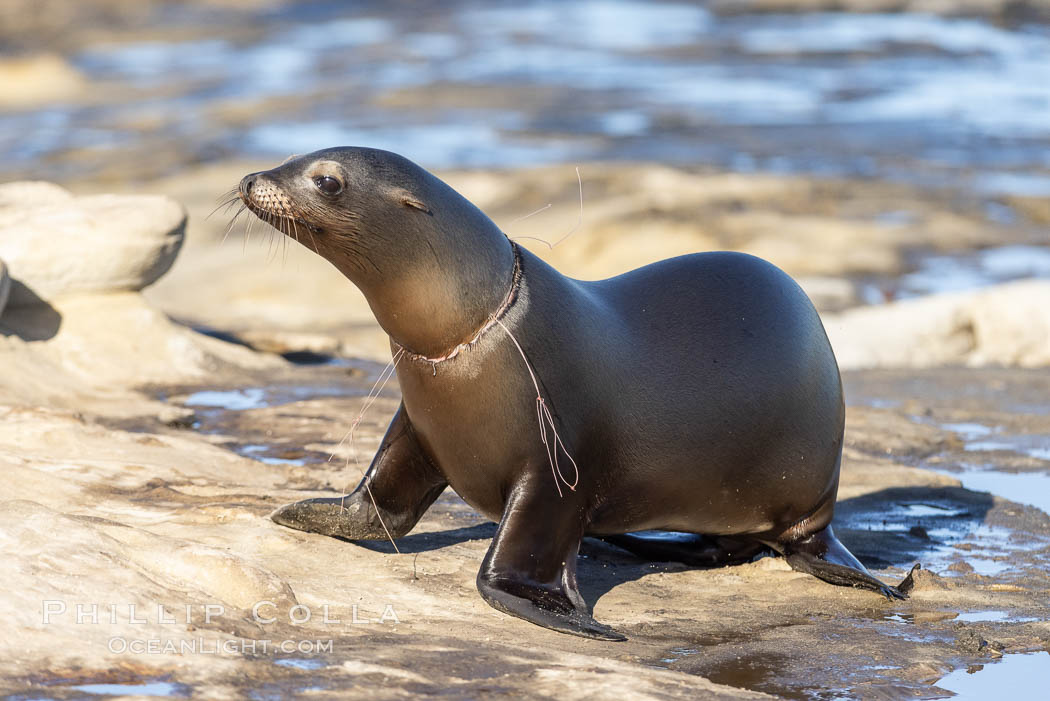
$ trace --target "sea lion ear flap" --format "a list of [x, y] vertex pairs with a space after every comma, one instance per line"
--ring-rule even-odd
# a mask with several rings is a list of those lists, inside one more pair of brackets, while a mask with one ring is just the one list
[[407, 190], [398, 189], [395, 194], [399, 201], [404, 205], [418, 210], [428, 214], [432, 214], [431, 210], [424, 202]]

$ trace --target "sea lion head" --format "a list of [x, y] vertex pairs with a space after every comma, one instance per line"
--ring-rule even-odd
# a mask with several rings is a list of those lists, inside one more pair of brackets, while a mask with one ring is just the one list
[[[358, 147], [337, 147], [292, 157], [273, 169], [249, 174], [241, 180], [237, 193], [247, 208], [262, 220], [328, 260], [363, 291], [382, 326], [403, 344], [412, 343], [423, 352], [457, 340], [462, 327], [485, 317], [503, 298], [515, 259], [509, 241], [494, 223], [471, 203], [438, 178], [402, 156], [382, 150]], [[402, 327], [422, 328], [418, 333]]]
[[369, 148], [339, 147], [291, 157], [274, 169], [249, 174], [241, 180], [237, 193], [249, 210], [275, 228], [337, 264], [367, 265], [372, 242], [379, 238], [389, 241], [388, 229], [395, 228], [405, 235], [414, 230], [431, 227], [417, 219], [434, 215], [424, 198], [432, 188], [433, 176], [407, 159], [393, 153]]

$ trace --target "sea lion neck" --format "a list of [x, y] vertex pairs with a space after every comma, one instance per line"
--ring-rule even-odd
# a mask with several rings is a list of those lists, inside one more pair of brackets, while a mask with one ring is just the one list
[[513, 268], [505, 296], [499, 306], [489, 315], [484, 324], [466, 339], [441, 355], [435, 356], [416, 352], [394, 341], [400, 352], [406, 354], [410, 360], [432, 364], [436, 373], [436, 364], [453, 359], [461, 352], [470, 348], [495, 326], [503, 323], [501, 320], [515, 303], [518, 297], [522, 274], [521, 255], [517, 246], [511, 242], [514, 259]]
[[511, 241], [485, 214], [441, 180], [422, 170], [408, 187], [426, 208], [402, 206], [383, 219], [363, 219], [360, 240], [367, 244], [366, 255], [375, 265], [336, 265], [362, 290], [378, 322], [394, 343], [411, 353], [430, 358], [444, 357], [463, 344], [470, 343], [506, 302], [515, 277], [516, 255]]

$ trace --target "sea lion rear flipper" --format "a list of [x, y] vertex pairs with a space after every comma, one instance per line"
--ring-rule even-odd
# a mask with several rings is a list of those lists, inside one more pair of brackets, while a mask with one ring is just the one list
[[[477, 578], [478, 589], [485, 601], [498, 610], [550, 629], [593, 639], [623, 641], [626, 637], [593, 619], [579, 591], [576, 579], [576, 559], [584, 527], [578, 521], [580, 511], [571, 504], [559, 503], [556, 495], [530, 493], [543, 487], [519, 485], [508, 499], [498, 531], [485, 557]], [[567, 492], [563, 498], [568, 501], [577, 498], [575, 493]]]
[[856, 587], [881, 593], [888, 599], [905, 599], [909, 597], [905, 591], [876, 579], [845, 547], [835, 536], [830, 525], [824, 529], [803, 539], [784, 546], [784, 552], [787, 562], [794, 570], [810, 574], [835, 585]]
[[352, 493], [343, 497], [308, 499], [283, 506], [271, 514], [271, 519], [281, 525], [300, 530], [353, 540], [382, 540], [406, 535], [447, 486], [445, 478], [432, 464], [420, 446], [402, 403], [390, 424], [379, 449], [363, 479]]

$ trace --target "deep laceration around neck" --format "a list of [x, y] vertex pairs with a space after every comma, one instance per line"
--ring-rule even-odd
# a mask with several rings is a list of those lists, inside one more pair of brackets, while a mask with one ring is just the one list
[[476, 327], [474, 331], [464, 336], [463, 340], [443, 352], [429, 354], [416, 351], [392, 338], [401, 355], [409, 361], [431, 364], [436, 372], [437, 365], [455, 358], [465, 351], [469, 350], [499, 323], [517, 300], [522, 276], [521, 254], [519, 247], [508, 239], [508, 243], [513, 256], [513, 264], [512, 269], [506, 280], [505, 293], [498, 306], [494, 307], [483, 323]]
[[394, 344], [426, 357], [442, 357], [459, 345], [470, 341], [500, 306], [511, 283], [516, 256], [515, 249], [504, 233], [477, 207], [442, 181], [429, 174], [421, 173], [412, 190], [430, 209], [426, 212], [404, 208], [380, 216], [374, 213], [364, 226], [377, 235], [361, 236], [379, 269], [350, 277], [364, 293], [377, 320]]

